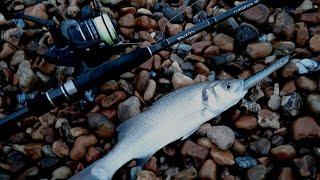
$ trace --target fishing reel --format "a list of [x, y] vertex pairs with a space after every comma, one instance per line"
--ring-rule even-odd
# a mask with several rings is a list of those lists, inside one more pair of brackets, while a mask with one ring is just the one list
[[53, 64], [65, 66], [76, 66], [84, 64], [80, 61], [84, 61], [87, 66], [95, 66], [100, 63], [98, 59], [106, 55], [106, 53], [114, 51], [116, 45], [120, 42], [120, 38], [117, 32], [116, 27], [107, 13], [104, 13], [99, 10], [99, 4], [94, 0], [94, 8], [92, 8], [88, 5], [84, 6], [79, 13], [80, 14], [78, 19], [67, 19], [62, 21], [59, 28], [53, 20], [46, 20], [31, 16], [26, 15], [22, 12], [12, 14], [4, 7], [6, 7], [3, 1], [0, 2], [0, 11], [6, 18], [13, 19], [22, 19], [34, 22], [37, 24], [47, 27], [53, 39], [55, 44], [48, 48], [48, 49], [45, 53], [40, 55], [44, 57], [44, 59]]

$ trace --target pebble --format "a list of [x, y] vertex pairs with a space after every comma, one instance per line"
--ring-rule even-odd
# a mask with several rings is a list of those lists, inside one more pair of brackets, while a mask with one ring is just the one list
[[180, 66], [178, 62], [176, 61], [174, 61], [168, 69], [170, 72], [171, 73], [173, 73], [178, 72], [183, 73], [183, 71]]
[[196, 55], [202, 55], [204, 50], [211, 45], [211, 42], [209, 41], [199, 41], [201, 42], [196, 42], [192, 44], [192, 52]]
[[307, 105], [311, 112], [317, 115], [320, 115], [320, 94], [309, 94], [307, 97]]
[[320, 22], [319, 17], [320, 19], [320, 13], [318, 12], [311, 12], [309, 13], [305, 13], [301, 14], [300, 18], [299, 20], [304, 22], [308, 24], [319, 24]]
[[52, 145], [52, 151], [58, 156], [62, 158], [68, 157], [69, 153], [69, 148], [66, 143], [61, 140], [57, 140], [59, 141], [55, 141]]
[[262, 110], [258, 112], [258, 123], [260, 127], [269, 128], [279, 129], [280, 128], [280, 124], [279, 119], [280, 117], [278, 113], [270, 111], [271, 110], [266, 109], [262, 109]]
[[210, 154], [213, 159], [218, 165], [223, 165], [221, 166], [227, 165], [231, 165], [235, 164], [234, 157], [232, 153], [228, 150], [221, 150], [215, 147], [213, 147], [210, 152]]
[[135, 29], [133, 28], [128, 28], [120, 27], [119, 29], [121, 33], [125, 38], [129, 39], [133, 39], [135, 31]]
[[149, 160], [144, 166], [145, 171], [146, 170], [149, 170], [157, 174], [158, 172], [159, 174], [159, 169], [158, 164], [157, 166], [158, 161], [156, 157], [152, 156]]
[[280, 180], [295, 180], [296, 178], [294, 177], [294, 173], [291, 167], [283, 167], [281, 170], [279, 175], [277, 179]]
[[174, 88], [177, 89], [188, 86], [194, 84], [193, 80], [189, 77], [179, 72], [177, 72], [173, 74], [172, 79], [172, 83]]
[[234, 39], [231, 37], [222, 33], [221, 33], [217, 35], [216, 35], [213, 40], [213, 43], [217, 46], [218, 46], [221, 51], [227, 52], [229, 51], [233, 51], [234, 47]]
[[257, 127], [257, 120], [255, 116], [249, 115], [245, 115], [241, 117], [236, 121], [235, 126], [235, 127], [240, 129], [251, 130]]
[[250, 145], [250, 149], [260, 155], [268, 155], [269, 153], [270, 147], [271, 149], [271, 143], [268, 139], [264, 138], [262, 138], [256, 141], [251, 142]]
[[163, 14], [167, 19], [172, 20], [169, 22], [180, 24], [184, 22], [184, 18], [183, 14], [178, 11], [172, 7], [163, 7], [165, 8], [161, 8], [163, 9], [161, 10]]
[[288, 14], [284, 11], [281, 11], [276, 17], [276, 18], [273, 30], [274, 33], [280, 35], [284, 35], [288, 41], [290, 39], [293, 37], [295, 29], [295, 22], [293, 18]]
[[195, 55], [189, 53], [185, 58], [185, 61], [202, 62], [205, 62], [205, 59], [203, 57]]
[[280, 135], [276, 135], [272, 137], [272, 141], [271, 139], [273, 145], [282, 145], [285, 141], [284, 137]]
[[75, 142], [73, 147], [70, 152], [70, 158], [73, 160], [78, 161], [80, 160], [86, 155], [88, 148], [94, 145], [98, 142], [96, 137], [94, 135], [90, 134], [88, 135], [84, 135], [77, 138]]
[[193, 167], [189, 167], [191, 168], [187, 168], [177, 174], [174, 179], [179, 180], [191, 179], [195, 179], [196, 178], [198, 174], [197, 170]]
[[310, 155], [306, 155], [300, 158], [297, 158], [293, 160], [295, 165], [299, 171], [300, 175], [303, 177], [315, 177], [316, 173], [316, 162], [314, 158]]
[[258, 5], [249, 9], [245, 11], [241, 14], [244, 18], [246, 20], [250, 22], [252, 22], [261, 25], [265, 23], [266, 23], [270, 14], [270, 11], [268, 7], [263, 4], [258, 4]]
[[143, 30], [147, 30], [145, 31], [151, 32], [158, 26], [157, 22], [153, 19], [147, 16], [143, 15], [138, 18], [136, 18], [136, 25], [137, 27], [142, 29]]
[[295, 81], [291, 80], [287, 82], [286, 82], [280, 92], [280, 96], [286, 96], [291, 94], [295, 92], [296, 90]]
[[42, 152], [41, 154], [42, 148], [43, 145], [40, 143], [32, 143], [30, 144], [26, 144], [24, 147], [24, 152], [33, 159], [35, 160], [36, 159], [40, 159], [42, 156]]
[[274, 55], [281, 56], [288, 55], [294, 52], [295, 48], [295, 44], [293, 42], [289, 41], [282, 41], [280, 42], [273, 42], [274, 54]]
[[198, 24], [202, 22], [203, 22], [208, 19], [207, 14], [205, 11], [201, 11], [199, 12], [195, 15], [193, 17], [193, 21], [191, 21], [195, 24]]
[[259, 180], [257, 179], [261, 180], [266, 178], [267, 170], [267, 168], [263, 165], [259, 165], [254, 167], [253, 167], [248, 170], [247, 173], [247, 179], [250, 180]]
[[178, 55], [178, 56], [182, 57], [186, 57], [184, 56], [188, 55], [192, 48], [192, 46], [187, 44], [182, 43], [178, 45], [176, 51]]
[[218, 179], [217, 178], [217, 166], [215, 162], [213, 160], [209, 159], [207, 160], [206, 160], [199, 171], [199, 174], [198, 175], [199, 179], [214, 180]]
[[182, 26], [178, 24], [172, 24], [167, 26], [168, 28], [168, 32], [170, 36], [173, 36], [177, 34], [182, 31]]
[[288, 114], [292, 116], [296, 116], [300, 113], [303, 103], [301, 95], [295, 92], [294, 93], [288, 96], [284, 96], [282, 97], [281, 106], [284, 111]]
[[58, 163], [59, 165], [60, 159], [56, 157], [50, 157], [48, 158], [42, 158], [39, 163], [40, 168], [42, 168], [42, 170], [49, 169], [54, 167], [57, 166]]
[[120, 17], [119, 21], [119, 25], [123, 27], [131, 28], [135, 26], [136, 22], [135, 24], [135, 19], [133, 14], [129, 13], [125, 15], [121, 17]]
[[113, 123], [108, 120], [105, 116], [99, 113], [98, 113], [91, 112], [87, 114], [88, 120], [87, 119], [89, 127], [89, 128], [94, 131], [97, 136], [103, 138], [110, 138], [114, 136], [115, 131], [115, 127]]
[[251, 168], [255, 166], [257, 166], [257, 162], [254, 158], [247, 156], [243, 157], [237, 157], [235, 160], [237, 166], [242, 169], [246, 169]]
[[212, 58], [218, 55], [219, 55], [219, 47], [215, 46], [209, 46], [209, 47], [205, 49], [204, 53], [204, 57], [207, 58]]
[[140, 15], [144, 15], [151, 16], [152, 14], [153, 13], [149, 10], [144, 8], [140, 8], [137, 10], [137, 14]]
[[204, 64], [200, 62], [198, 64], [197, 62], [194, 66], [195, 70], [197, 74], [201, 74], [205, 76], [208, 76], [210, 72], [209, 68]]
[[108, 108], [112, 106], [116, 105], [123, 101], [127, 98], [126, 94], [122, 91], [116, 91], [102, 99], [101, 104], [102, 107], [104, 108]]
[[23, 61], [22, 64], [21, 62], [17, 71], [17, 74], [19, 78], [19, 85], [22, 91], [27, 93], [34, 89], [38, 81], [37, 77], [31, 68], [31, 66], [29, 62], [27, 61]]
[[219, 148], [222, 150], [226, 150], [230, 148], [232, 145], [235, 139], [235, 135], [232, 129], [226, 126], [222, 126], [212, 126], [207, 132], [207, 136], [211, 141], [213, 143]]
[[132, 96], [125, 101], [119, 104], [118, 109], [118, 116], [121, 121], [123, 121], [127, 120], [136, 115], [140, 113], [140, 107], [141, 105], [139, 100], [136, 96]]
[[92, 147], [88, 147], [90, 148], [88, 149], [86, 154], [85, 157], [86, 162], [91, 163], [99, 159], [101, 156], [102, 155], [99, 150], [98, 150], [94, 147], [90, 146]]
[[310, 117], [301, 117], [299, 118], [293, 122], [292, 126], [293, 136], [294, 140], [309, 139], [319, 139], [320, 137], [320, 127], [317, 123], [314, 118]]
[[309, 44], [310, 49], [314, 52], [320, 52], [320, 34], [316, 34], [318, 35], [315, 35], [310, 39]]
[[246, 152], [246, 148], [241, 142], [236, 139], [235, 140], [231, 148], [233, 153], [236, 155], [244, 155]]
[[138, 172], [137, 175], [136, 179], [139, 180], [158, 180], [159, 178], [151, 171], [146, 170], [142, 170]]
[[300, 76], [300, 77], [296, 79], [296, 84], [298, 88], [309, 91], [313, 91], [317, 90], [317, 82], [309, 78], [304, 76]]
[[298, 22], [300, 23], [296, 23], [296, 45], [300, 47], [305, 45], [309, 40], [309, 34], [308, 29], [306, 24], [302, 22]]
[[[24, 14], [27, 15], [35, 17], [46, 20], [48, 19], [48, 16], [46, 12], [46, 7], [44, 3], [39, 3], [33, 6], [28, 7], [24, 10]], [[30, 26], [35, 26], [35, 23], [30, 21], [26, 21], [26, 23]]]
[[259, 43], [252, 43], [248, 44], [246, 51], [250, 57], [254, 59], [263, 58], [271, 54], [272, 50], [272, 45], [268, 42], [261, 42]]
[[42, 152], [43, 152], [45, 156], [50, 157], [56, 157], [56, 154], [53, 152], [52, 147], [51, 145], [44, 145], [42, 148]]
[[136, 90], [138, 90], [140, 92], [144, 92], [148, 85], [150, 78], [150, 73], [148, 71], [144, 70], [142, 70], [138, 75], [136, 81], [136, 87], [135, 85]]
[[259, 30], [258, 32], [257, 28], [250, 24], [244, 23], [243, 23], [236, 29], [235, 36], [235, 37], [237, 45], [245, 47], [248, 43], [253, 42], [257, 40], [258, 40], [259, 36]]
[[149, 83], [144, 93], [143, 99], [146, 101], [150, 101], [154, 96], [156, 91], [156, 83], [152, 78], [151, 80], [150, 78]]
[[271, 149], [270, 151], [272, 155], [274, 155], [277, 159], [281, 161], [285, 160], [289, 160], [293, 159], [296, 155], [296, 151], [294, 147], [293, 146], [289, 144], [284, 144], [286, 145], [280, 145]]
[[53, 171], [52, 176], [52, 180], [65, 179], [66, 179], [72, 175], [71, 169], [67, 166], [62, 166], [58, 168]]
[[298, 70], [297, 66], [293, 63], [289, 63], [291, 62], [287, 63], [284, 67], [282, 71], [282, 76], [285, 78], [290, 78], [294, 77], [295, 74]]
[[187, 140], [183, 145], [181, 149], [181, 154], [183, 157], [190, 156], [194, 158], [196, 160], [200, 160], [198, 161], [203, 162], [206, 158], [209, 153], [208, 149], [205, 148], [200, 146], [193, 142], [189, 140]]

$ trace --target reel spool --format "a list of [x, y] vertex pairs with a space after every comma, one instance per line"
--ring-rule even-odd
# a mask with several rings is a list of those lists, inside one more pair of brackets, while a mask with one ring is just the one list
[[104, 48], [109, 46], [113, 46], [119, 43], [119, 36], [114, 25], [109, 17], [106, 13], [102, 13], [102, 14], [96, 17], [87, 19], [82, 21], [77, 21], [73, 19], [63, 21], [61, 25], [61, 30], [62, 34], [68, 41], [71, 45], [80, 49], [84, 49], [89, 52], [91, 48], [97, 46], [100, 48]]

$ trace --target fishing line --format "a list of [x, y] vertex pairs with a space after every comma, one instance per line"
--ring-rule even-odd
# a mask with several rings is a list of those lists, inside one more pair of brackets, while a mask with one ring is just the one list
[[162, 40], [164, 37], [164, 33], [168, 24], [172, 22], [171, 21], [177, 17], [184, 12], [185, 12], [186, 9], [193, 6], [197, 3], [203, 0], [196, 0], [195, 2], [190, 5], [185, 7], [177, 14], [169, 20], [168, 21], [165, 26], [161, 32], [160, 40]]

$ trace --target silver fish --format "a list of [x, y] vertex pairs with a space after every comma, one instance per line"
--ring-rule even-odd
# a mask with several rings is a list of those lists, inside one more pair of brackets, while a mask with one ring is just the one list
[[245, 80], [224, 80], [200, 83], [177, 90], [167, 95], [159, 100], [146, 111], [135, 116], [118, 126], [118, 142], [114, 148], [105, 156], [71, 178], [72, 179], [92, 179], [107, 180], [112, 179], [113, 174], [124, 164], [133, 159], [148, 160], [150, 156], [166, 145], [181, 138], [184, 139], [193, 133], [200, 125], [218, 115], [237, 103], [245, 96], [249, 88], [253, 86], [281, 67], [288, 62], [289, 57], [287, 56], [253, 76]]

